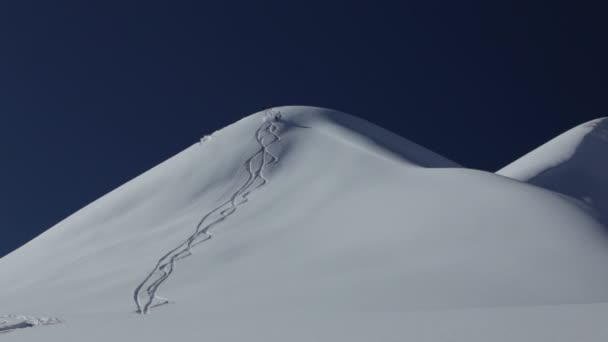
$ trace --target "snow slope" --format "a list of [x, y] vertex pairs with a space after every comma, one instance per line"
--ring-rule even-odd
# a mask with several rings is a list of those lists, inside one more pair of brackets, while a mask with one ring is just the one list
[[215, 133], [88, 206], [0, 260], [0, 313], [58, 318], [61, 324], [19, 329], [0, 335], [3, 341], [135, 340], [164, 341], [170, 338], [267, 341], [303, 340], [486, 341], [541, 341], [604, 340], [608, 335], [602, 318], [608, 311], [608, 235], [596, 212], [579, 200], [492, 173], [461, 168], [451, 161], [365, 121], [335, 111], [309, 107], [281, 107], [251, 115]]
[[523, 181], [577, 198], [588, 203], [605, 214], [608, 214], [608, 118], [601, 118], [580, 125], [562, 134], [498, 171], [498, 174]]

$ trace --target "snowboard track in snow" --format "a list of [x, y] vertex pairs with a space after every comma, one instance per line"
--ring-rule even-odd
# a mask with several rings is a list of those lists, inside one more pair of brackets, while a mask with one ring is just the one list
[[213, 227], [227, 219], [230, 215], [234, 214], [239, 206], [247, 202], [249, 194], [265, 185], [268, 181], [264, 174], [264, 170], [269, 166], [278, 162], [279, 158], [270, 152], [269, 147], [273, 144], [278, 142], [282, 139], [277, 133], [279, 127], [277, 123], [281, 120], [281, 112], [269, 110], [265, 116], [263, 122], [255, 132], [255, 138], [260, 147], [255, 153], [244, 162], [244, 166], [248, 173], [248, 177], [245, 183], [234, 192], [230, 198], [203, 216], [197, 225], [194, 232], [187, 239], [164, 255], [158, 260], [154, 268], [136, 288], [133, 294], [133, 298], [137, 307], [136, 312], [142, 314], [148, 314], [152, 308], [169, 303], [169, 300], [158, 295], [159, 288], [171, 275], [175, 269], [176, 262], [191, 255], [192, 248], [214, 237], [211, 231]]
[[7, 333], [20, 329], [28, 328], [32, 327], [48, 325], [57, 324], [62, 322], [60, 319], [52, 317], [39, 317], [10, 314], [8, 315], [0, 315], [0, 334]]

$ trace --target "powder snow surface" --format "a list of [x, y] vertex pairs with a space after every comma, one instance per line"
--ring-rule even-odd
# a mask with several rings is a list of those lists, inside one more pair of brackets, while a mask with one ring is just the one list
[[505, 167], [496, 173], [526, 182], [574, 197], [587, 203], [608, 216], [608, 118], [600, 118], [578, 126], [566, 132]]
[[[605, 161], [606, 148], [588, 136], [601, 122], [547, 152], [535, 152], [496, 174], [463, 168], [443, 157], [365, 121], [335, 111], [309, 107], [281, 107], [255, 114], [208, 136], [172, 158], [84, 208], [0, 261], [0, 316], [54, 317], [55, 323], [37, 327], [13, 321], [13, 329], [0, 335], [1, 341], [165, 341], [170, 340], [261, 341], [605, 341], [608, 336], [608, 234], [602, 218], [605, 187], [598, 186], [592, 193], [577, 197], [559, 185], [574, 180], [565, 176], [536, 184], [533, 178], [568, 162], [575, 169], [593, 173], [596, 159]], [[138, 315], [136, 302], [152, 298], [148, 315]], [[594, 174], [594, 184], [605, 184], [605, 174]]]

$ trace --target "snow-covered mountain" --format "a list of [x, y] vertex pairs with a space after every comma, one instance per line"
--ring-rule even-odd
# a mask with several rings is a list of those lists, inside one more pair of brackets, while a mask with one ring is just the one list
[[[567, 159], [591, 174], [605, 151], [600, 143], [587, 142], [590, 132], [577, 141], [534, 152], [496, 174], [463, 168], [450, 160], [365, 121], [335, 111], [309, 107], [282, 107], [256, 113], [206, 137], [186, 150], [89, 205], [14, 252], [0, 260], [0, 334], [2, 341], [163, 341], [169, 339], [228, 341], [371, 341], [604, 341], [608, 335], [604, 322], [608, 309], [608, 234], [594, 203], [602, 203], [603, 173], [594, 174], [595, 193], [585, 202], [559, 186], [583, 184], [565, 175], [540, 184], [533, 178]], [[590, 147], [579, 162], [576, 155]]]
[[590, 204], [608, 215], [608, 118], [601, 118], [580, 125], [566, 132], [555, 138], [497, 172], [499, 174], [526, 182], [577, 198]]

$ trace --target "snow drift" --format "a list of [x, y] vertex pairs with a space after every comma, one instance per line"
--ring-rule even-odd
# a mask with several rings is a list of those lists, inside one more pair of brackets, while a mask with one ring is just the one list
[[[8, 341], [55, 340], [160, 340], [205, 336], [214, 340], [363, 340], [384, 335], [384, 340], [475, 341], [499, 340], [508, 335], [517, 340], [557, 340], [573, 336], [599, 341], [606, 337], [598, 317], [608, 314], [608, 235], [595, 209], [576, 198], [491, 173], [462, 168], [450, 160], [365, 121], [335, 111], [309, 107], [282, 107], [257, 113], [208, 136], [186, 150], [89, 205], [14, 252], [0, 260], [0, 313], [58, 317], [64, 323], [6, 333]], [[554, 334], [546, 331], [546, 325], [555, 325]], [[476, 327], [477, 334], [466, 332]]]

